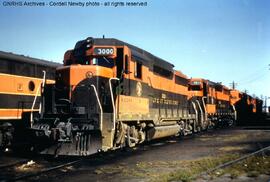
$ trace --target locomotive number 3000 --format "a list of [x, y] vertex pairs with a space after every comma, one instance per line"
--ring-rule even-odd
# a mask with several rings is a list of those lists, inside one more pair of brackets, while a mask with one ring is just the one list
[[100, 55], [112, 55], [114, 53], [114, 49], [112, 48], [95, 48], [94, 51], [95, 54]]

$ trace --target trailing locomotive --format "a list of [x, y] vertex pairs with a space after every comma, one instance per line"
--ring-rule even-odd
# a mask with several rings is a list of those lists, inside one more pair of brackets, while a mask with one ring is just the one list
[[[257, 125], [261, 122], [263, 122], [262, 108], [263, 102], [261, 99], [254, 97], [251, 96], [245, 93], [243, 93], [237, 90], [231, 90], [230, 93], [231, 97], [231, 101], [233, 105], [234, 105], [237, 112], [237, 124], [241, 126], [246, 125]], [[255, 124], [254, 122], [255, 120]]]
[[56, 67], [61, 65], [56, 63], [55, 63], [14, 54], [0, 51], [0, 78], [1, 82], [0, 87], [0, 148], [6, 146], [10, 144], [13, 138], [13, 133], [18, 134], [19, 132], [23, 132], [24, 127], [28, 126], [29, 122], [23, 119], [23, 113], [29, 113], [38, 112], [40, 100], [40, 86], [43, 79], [44, 73], [46, 73], [47, 83], [54, 83], [55, 71]]
[[191, 78], [189, 84], [189, 88], [191, 99], [196, 103], [197, 111], [199, 114], [199, 120], [207, 126], [211, 125], [216, 127], [223, 126], [229, 126], [233, 125], [236, 119], [236, 111], [235, 106], [231, 103], [230, 94], [230, 90], [226, 87], [224, 85], [200, 78]]

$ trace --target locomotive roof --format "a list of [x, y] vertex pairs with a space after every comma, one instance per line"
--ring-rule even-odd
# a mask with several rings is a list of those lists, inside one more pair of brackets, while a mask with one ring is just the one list
[[62, 64], [50, 61], [48, 61], [40, 59], [30, 57], [22, 55], [19, 55], [7, 52], [1, 51], [0, 52], [0, 59], [14, 60], [17, 61], [27, 63], [40, 65], [48, 67], [57, 67], [61, 65], [62, 65]]
[[217, 84], [216, 83], [212, 81], [208, 80], [208, 84], [213, 87]]
[[135, 46], [122, 41], [117, 39], [111, 38], [91, 38], [91, 37], [84, 40], [77, 42], [75, 49], [81, 47], [84, 43], [85, 45], [85, 41], [89, 40], [94, 45], [105, 45], [124, 46], [124, 45], [127, 46], [131, 49], [132, 56], [139, 61], [143, 62], [144, 63], [148, 66], [155, 65], [162, 67], [172, 72], [173, 72], [173, 69], [174, 65], [142, 49]]
[[183, 78], [188, 79], [188, 76], [184, 74], [180, 71], [178, 70], [174, 70], [175, 75], [179, 76]]

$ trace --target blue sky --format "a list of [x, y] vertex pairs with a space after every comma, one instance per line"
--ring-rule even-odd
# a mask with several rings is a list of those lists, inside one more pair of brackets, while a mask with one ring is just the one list
[[190, 77], [201, 77], [223, 83], [228, 86], [233, 81], [237, 82], [239, 90], [248, 90], [249, 94], [270, 96], [270, 50], [270, 1], [266, 0], [172, 0], [148, 0], [148, 7], [87, 7], [83, 8], [53, 7], [3, 7], [3, 0], [0, 0], [0, 50], [28, 56], [61, 62], [65, 51], [74, 47], [76, 42], [90, 36], [95, 37], [114, 37], [142, 48], [174, 64], [176, 69], [181, 71]]

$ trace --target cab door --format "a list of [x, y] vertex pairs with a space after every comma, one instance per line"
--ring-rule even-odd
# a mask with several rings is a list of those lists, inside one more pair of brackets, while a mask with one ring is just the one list
[[116, 74], [117, 72], [116, 77], [119, 78], [121, 80], [123, 77], [123, 73], [124, 63], [123, 58], [124, 60], [123, 52], [123, 48], [117, 48], [117, 52], [116, 63], [116, 71], [117, 69]]
[[116, 77], [119, 78], [119, 82], [118, 91], [119, 94], [130, 95], [130, 73], [129, 68], [130, 60], [130, 56], [126, 53], [124, 53], [128, 51], [124, 51], [124, 48], [117, 48], [116, 68]]

